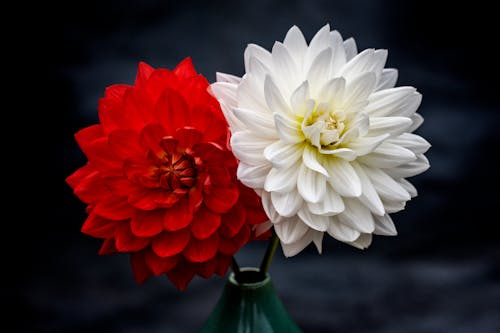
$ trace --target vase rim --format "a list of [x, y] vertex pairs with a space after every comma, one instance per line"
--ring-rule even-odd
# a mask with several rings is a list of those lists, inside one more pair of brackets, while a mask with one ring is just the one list
[[[262, 287], [270, 283], [271, 279], [269, 274], [267, 272], [262, 280], [262, 277], [258, 280], [250, 282], [240, 282], [235, 279], [235, 275], [233, 271], [229, 277], [229, 281], [231, 284], [243, 289], [257, 289]], [[245, 274], [246, 273], [257, 273], [259, 272], [259, 268], [253, 267], [242, 267], [240, 271], [244, 276]]]

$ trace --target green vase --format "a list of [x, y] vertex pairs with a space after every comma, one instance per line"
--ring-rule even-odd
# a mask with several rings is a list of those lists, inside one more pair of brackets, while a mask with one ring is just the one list
[[234, 273], [231, 273], [226, 284], [223, 292], [214, 309], [200, 332], [207, 333], [301, 333], [301, 331], [290, 317], [275, 290], [269, 274], [264, 277], [259, 272], [257, 268], [242, 268], [239, 277], [239, 281], [236, 280]]

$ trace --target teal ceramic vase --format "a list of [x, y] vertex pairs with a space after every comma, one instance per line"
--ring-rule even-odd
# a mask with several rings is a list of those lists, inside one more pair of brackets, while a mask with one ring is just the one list
[[211, 314], [200, 332], [203, 333], [300, 333], [302, 332], [290, 317], [275, 290], [269, 275], [263, 276], [260, 274], [257, 268], [242, 268], [239, 277], [239, 282], [235, 278], [234, 273], [231, 273], [226, 284], [222, 294]]

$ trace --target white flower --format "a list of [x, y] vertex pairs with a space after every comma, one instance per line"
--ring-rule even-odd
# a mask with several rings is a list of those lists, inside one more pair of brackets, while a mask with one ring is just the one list
[[424, 154], [431, 145], [420, 136], [411, 133], [422, 124], [423, 119], [416, 111], [421, 101], [421, 94], [412, 87], [395, 87], [398, 72], [394, 69], [384, 69], [387, 56], [387, 50], [368, 49], [358, 54], [355, 41], [351, 38], [344, 41], [339, 33], [327, 25], [319, 30], [308, 45], [299, 29], [295, 25], [289, 30], [283, 42], [275, 42], [271, 53], [257, 45], [249, 44], [244, 55], [246, 73], [241, 79], [235, 76], [218, 73], [216, 82], [210, 88], [219, 101], [230, 125], [232, 135], [231, 146], [239, 161], [238, 178], [261, 195], [264, 208], [279, 238], [286, 256], [294, 256], [313, 241], [320, 253], [324, 232], [338, 240], [362, 249], [370, 245], [373, 235], [397, 235], [396, 229], [389, 214], [404, 209], [406, 201], [417, 195], [417, 191], [405, 178], [420, 174], [430, 166]]

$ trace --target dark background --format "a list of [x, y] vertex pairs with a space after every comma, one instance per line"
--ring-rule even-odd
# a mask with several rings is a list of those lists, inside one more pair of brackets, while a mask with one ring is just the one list
[[[499, 132], [497, 27], [495, 11], [480, 2], [406, 1], [307, 1], [122, 1], [72, 1], [62, 5], [46, 3], [29, 7], [29, 34], [17, 40], [18, 46], [12, 56], [23, 53], [27, 58], [23, 68], [28, 70], [17, 90], [27, 94], [17, 101], [29, 112], [21, 115], [31, 131], [21, 153], [28, 156], [22, 194], [17, 196], [16, 219], [4, 222], [16, 226], [17, 233], [4, 235], [6, 241], [12, 239], [19, 244], [5, 252], [3, 265], [14, 282], [6, 285], [7, 295], [14, 296], [10, 307], [25, 319], [15, 323], [21, 332], [196, 332], [208, 316], [222, 290], [224, 278], [195, 279], [183, 294], [162, 277], [153, 278], [140, 287], [134, 283], [127, 256], [98, 257], [99, 241], [79, 233], [85, 217], [84, 207], [63, 180], [86, 161], [72, 137], [77, 130], [97, 122], [97, 102], [107, 85], [133, 82], [138, 61], [145, 61], [155, 67], [173, 68], [184, 57], [191, 56], [197, 69], [212, 82], [217, 71], [242, 75], [245, 44], [255, 42], [270, 50], [275, 40], [282, 40], [289, 27], [299, 25], [308, 40], [327, 22], [345, 37], [355, 36], [359, 50], [370, 47], [389, 49], [388, 67], [399, 68], [399, 85], [414, 85], [424, 96], [420, 111], [426, 121], [418, 131], [433, 145], [427, 154], [432, 167], [425, 173], [411, 179], [420, 195], [407, 204], [406, 210], [393, 215], [400, 235], [396, 237], [376, 237], [369, 250], [360, 251], [325, 237], [323, 256], [309, 248], [292, 259], [284, 259], [280, 250], [270, 270], [277, 290], [290, 313], [305, 332], [416, 332], [463, 332], [486, 333], [500, 332], [500, 231], [498, 181]], [[256, 243], [243, 248], [236, 256], [242, 265], [258, 265], [266, 244]]]

